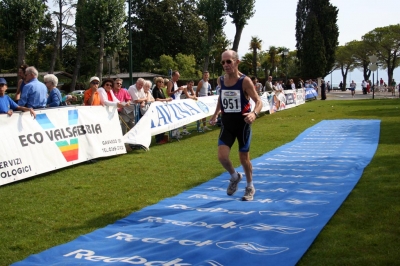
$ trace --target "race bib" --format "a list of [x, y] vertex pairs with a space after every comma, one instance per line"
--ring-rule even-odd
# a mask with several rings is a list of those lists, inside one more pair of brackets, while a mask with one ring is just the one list
[[221, 100], [224, 112], [227, 113], [240, 113], [241, 111], [241, 102], [240, 91], [238, 90], [224, 90], [221, 94]]

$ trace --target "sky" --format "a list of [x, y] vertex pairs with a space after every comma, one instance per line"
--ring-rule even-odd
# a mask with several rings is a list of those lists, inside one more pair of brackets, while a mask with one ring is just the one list
[[[242, 33], [238, 51], [240, 57], [249, 51], [249, 45], [252, 36], [256, 36], [262, 40], [262, 50], [267, 50], [270, 46], [285, 47], [295, 51], [296, 47], [295, 31], [297, 0], [256, 0], [255, 7], [255, 15], [249, 20]], [[360, 40], [363, 35], [376, 28], [400, 23], [400, 0], [330, 0], [331, 4], [338, 8], [339, 45], [343, 45], [353, 40]], [[231, 22], [231, 18], [227, 17], [227, 22], [224, 31], [228, 39], [233, 42], [235, 34], [235, 26]], [[363, 77], [360, 71], [355, 70], [347, 76], [352, 79], [361, 83]], [[339, 71], [335, 71], [332, 75], [332, 83], [339, 83], [341, 79], [341, 75]], [[400, 81], [400, 68], [396, 68], [394, 75], [394, 79], [398, 82]], [[383, 79], [387, 81], [387, 71], [378, 69], [379, 77], [384, 74]], [[325, 78], [330, 80], [330, 76]]]

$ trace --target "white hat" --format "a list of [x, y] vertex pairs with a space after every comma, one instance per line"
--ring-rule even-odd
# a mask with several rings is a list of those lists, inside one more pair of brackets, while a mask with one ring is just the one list
[[95, 80], [99, 82], [100, 82], [99, 78], [95, 76], [90, 78], [90, 83]]

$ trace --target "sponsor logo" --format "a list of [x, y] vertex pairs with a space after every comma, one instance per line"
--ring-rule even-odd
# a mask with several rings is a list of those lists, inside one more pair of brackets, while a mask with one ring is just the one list
[[318, 213], [297, 212], [285, 212], [267, 211], [260, 211], [259, 213], [260, 215], [279, 216], [283, 217], [302, 218], [311, 218], [319, 215], [318, 214]]
[[240, 229], [250, 229], [258, 231], [265, 231], [274, 232], [282, 234], [296, 234], [305, 231], [305, 229], [303, 228], [296, 228], [284, 226], [276, 225], [269, 225], [260, 223], [258, 224], [250, 225], [240, 226]]
[[113, 235], [107, 237], [105, 238], [120, 240], [128, 242], [139, 241], [141, 241], [145, 243], [154, 243], [166, 245], [167, 244], [177, 243], [184, 246], [195, 246], [200, 247], [210, 245], [214, 244], [213, 243], [213, 241], [209, 240], [204, 241], [184, 240], [178, 240], [172, 237], [167, 238], [163, 239], [157, 238], [144, 238], [134, 237], [133, 235], [120, 232]]
[[249, 242], [247, 243], [243, 243], [231, 241], [227, 241], [225, 242], [221, 242], [217, 243], [217, 246], [223, 249], [238, 249], [254, 255], [275, 255], [286, 251], [290, 249], [286, 247], [268, 247], [260, 245], [256, 243]]
[[47, 139], [55, 143], [67, 162], [78, 160], [79, 149], [78, 138], [80, 136], [90, 134], [100, 134], [102, 131], [100, 124], [92, 125], [78, 125], [78, 110], [68, 110], [68, 127], [62, 128], [57, 128], [49, 118], [46, 113], [41, 114], [37, 114], [36, 119], [37, 122], [44, 131], [45, 135], [41, 132], [37, 132], [30, 134], [18, 136], [22, 147], [43, 143], [47, 135]]
[[194, 210], [199, 212], [203, 212], [222, 213], [235, 214], [246, 215], [251, 214], [256, 212], [254, 211], [250, 211], [246, 212], [240, 211], [234, 211], [221, 208], [193, 208], [185, 205], [175, 204], [173, 205], [167, 206], [167, 208], [168, 208], [193, 211]]
[[147, 259], [140, 256], [122, 257], [114, 258], [100, 255], [96, 255], [94, 251], [82, 249], [79, 249], [64, 255], [64, 257], [72, 257], [76, 259], [83, 260], [87, 260], [93, 262], [115, 263], [115, 262], [131, 264], [138, 265], [153, 266], [157, 265], [164, 266], [188, 266], [192, 264], [186, 263], [182, 263], [183, 259], [178, 258], [168, 261], [148, 261]]
[[[302, 228], [296, 228], [284, 226], [276, 225], [269, 225], [260, 223], [256, 224], [244, 225], [239, 225], [231, 221], [227, 223], [221, 224], [209, 224], [205, 222], [199, 221], [193, 222], [189, 222], [173, 220], [164, 219], [160, 217], [149, 216], [138, 221], [141, 222], [149, 222], [156, 223], [171, 224], [179, 226], [188, 227], [194, 226], [199, 227], [203, 227], [209, 229], [213, 228], [234, 229], [238, 228], [241, 229], [251, 229], [257, 231], [272, 232], [284, 234], [293, 234], [300, 233], [306, 230]], [[212, 240], [208, 240], [203, 243], [207, 243]]]
[[200, 101], [196, 101], [197, 106], [205, 113], [207, 114], [209, 111], [209, 109], [207, 105]]
[[239, 94], [237, 92], [231, 91], [225, 91], [224, 94], [224, 96], [230, 97], [234, 96], [237, 96]]

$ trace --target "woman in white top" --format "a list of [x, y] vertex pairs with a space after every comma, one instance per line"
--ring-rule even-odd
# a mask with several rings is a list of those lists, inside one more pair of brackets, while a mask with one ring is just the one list
[[112, 79], [104, 79], [100, 88], [98, 88], [98, 92], [100, 96], [101, 104], [104, 106], [117, 106], [118, 108], [122, 108], [125, 106], [124, 105], [120, 103], [120, 102], [116, 97], [113, 92], [112, 87], [113, 89], [113, 83], [114, 83]]

